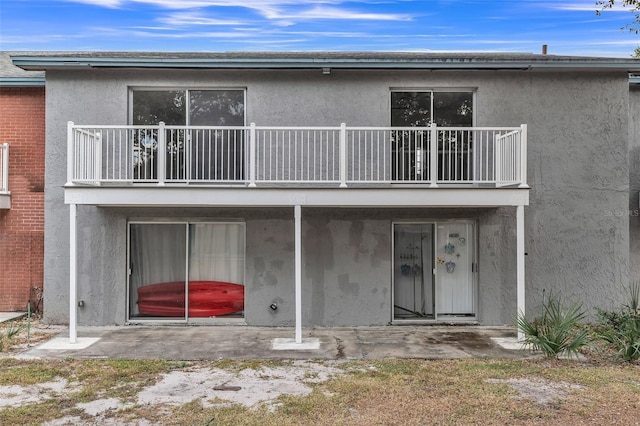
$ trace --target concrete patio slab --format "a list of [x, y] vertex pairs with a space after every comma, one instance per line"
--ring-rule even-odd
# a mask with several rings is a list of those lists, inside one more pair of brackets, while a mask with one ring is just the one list
[[39, 345], [39, 349], [44, 350], [78, 350], [85, 349], [100, 340], [100, 338], [82, 337], [76, 339], [76, 343], [71, 343], [68, 337], [56, 337]]
[[404, 326], [308, 328], [303, 330], [303, 344], [295, 344], [293, 328], [282, 327], [224, 326], [160, 326], [78, 327], [78, 340], [86, 345], [68, 343], [68, 332], [61, 333], [54, 339], [23, 351], [16, 357], [23, 358], [94, 358], [135, 359], [202, 360], [231, 359], [370, 359], [393, 358], [442, 359], [465, 358], [524, 358], [533, 356], [531, 352], [515, 348], [506, 348], [499, 344], [500, 339], [515, 340], [516, 330], [510, 327], [456, 326]]
[[315, 350], [320, 349], [320, 343], [319, 339], [315, 338], [311, 338], [303, 339], [302, 342], [296, 342], [295, 338], [275, 338], [272, 343], [272, 350]]
[[27, 313], [25, 312], [0, 312], [0, 323], [13, 320], [18, 319], [27, 315]]
[[492, 341], [493, 341], [502, 347], [506, 349], [513, 350], [522, 350], [527, 349], [527, 345], [519, 341], [518, 341], [517, 337], [491, 337]]

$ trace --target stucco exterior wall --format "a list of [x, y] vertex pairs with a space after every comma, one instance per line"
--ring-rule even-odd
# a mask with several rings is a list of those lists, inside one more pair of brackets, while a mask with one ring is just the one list
[[630, 170], [629, 181], [630, 185], [629, 210], [630, 246], [630, 272], [631, 280], [635, 282], [640, 282], [640, 173], [640, 84], [631, 85], [629, 104], [630, 108], [629, 137], [629, 164]]
[[[629, 282], [629, 216], [609, 213], [629, 205], [628, 132], [628, 81], [625, 73], [600, 73], [505, 71], [333, 71], [328, 77], [317, 71], [144, 71], [91, 70], [70, 72], [52, 71], [47, 73], [47, 147], [45, 273], [46, 321], [65, 322], [68, 316], [68, 207], [62, 203], [66, 166], [66, 122], [71, 120], [79, 124], [127, 124], [128, 87], [247, 88], [246, 119], [259, 125], [320, 126], [324, 125], [385, 126], [390, 124], [390, 88], [464, 88], [476, 90], [475, 110], [477, 126], [516, 126], [525, 122], [529, 127], [528, 167], [531, 205], [525, 209], [527, 314], [537, 314], [542, 297], [551, 293], [583, 303], [586, 308], [609, 308], [622, 300], [621, 288]], [[512, 324], [515, 312], [515, 208], [504, 208], [476, 211], [388, 210], [380, 211], [303, 209], [303, 319], [307, 325], [360, 325], [387, 324], [391, 317], [391, 221], [403, 218], [413, 220], [453, 216], [478, 220], [480, 277], [478, 296], [478, 319], [481, 324]], [[79, 297], [93, 301], [91, 311], [86, 306], [79, 316], [80, 324], [121, 324], [125, 316], [126, 218], [142, 216], [219, 217], [242, 217], [247, 223], [247, 293], [246, 322], [258, 325], [289, 325], [293, 323], [293, 211], [277, 210], [268, 214], [250, 210], [218, 212], [208, 209], [142, 211], [81, 206], [79, 210], [80, 270]], [[276, 314], [267, 309], [272, 300], [280, 305]]]
[[[433, 221], [457, 218], [477, 220], [482, 233], [478, 245], [481, 252], [486, 254], [479, 259], [483, 285], [478, 304], [485, 307], [482, 321], [502, 323], [501, 310], [515, 312], [515, 289], [510, 280], [500, 278], [508, 274], [514, 256], [504, 256], [500, 249], [504, 230], [514, 211], [463, 209], [452, 210], [442, 209], [337, 209], [303, 208], [303, 319], [305, 325], [346, 326], [351, 325], [385, 325], [391, 323], [391, 254], [392, 224], [413, 221]], [[80, 206], [78, 210], [79, 236], [78, 261], [80, 265], [78, 299], [85, 303], [78, 313], [81, 324], [122, 324], [126, 322], [126, 269], [127, 265], [126, 230], [128, 220], [143, 221], [163, 220], [222, 221], [241, 219], [246, 225], [245, 320], [251, 325], [292, 326], [295, 312], [294, 289], [294, 225], [292, 208], [264, 209], [158, 209], [140, 208], [132, 209]], [[103, 224], [98, 232], [91, 232], [91, 227], [84, 224], [94, 221], [97, 215]], [[67, 313], [65, 305], [59, 313], [61, 319]], [[278, 308], [275, 312], [269, 307], [274, 302]]]

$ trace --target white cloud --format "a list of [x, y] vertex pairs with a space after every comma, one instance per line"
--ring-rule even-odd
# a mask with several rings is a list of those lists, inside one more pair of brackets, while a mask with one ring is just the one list
[[[553, 9], [559, 10], [576, 11], [589, 11], [594, 12], [602, 8], [596, 5], [596, 0], [586, 0], [584, 1], [560, 2], [552, 2], [554, 3], [546, 2], [542, 4], [547, 7]], [[624, 7], [619, 0], [611, 9], [606, 9], [609, 11], [624, 12], [628, 12], [633, 9], [630, 7]]]
[[173, 29], [168, 29], [164, 31], [148, 30], [143, 27], [117, 28], [102, 27], [93, 27], [87, 30], [95, 37], [119, 39], [125, 38], [131, 39], [135, 38], [142, 39], [227, 39], [246, 42], [248, 40], [257, 40], [265, 38], [265, 31], [261, 28], [235, 28], [230, 31], [176, 31]]
[[223, 18], [221, 19], [206, 17], [202, 13], [194, 12], [177, 12], [158, 19], [161, 22], [173, 26], [229, 26], [246, 25], [247, 22]]
[[121, 6], [124, 2], [123, 0], [66, 0], [71, 2], [80, 3], [97, 6], [111, 8], [117, 8]]
[[280, 10], [273, 9], [264, 11], [264, 15], [269, 19], [298, 19], [309, 20], [320, 19], [343, 20], [374, 20], [397, 21], [402, 21], [411, 20], [411, 16], [402, 14], [373, 13], [354, 11], [339, 8], [319, 6], [316, 6], [310, 9], [297, 11], [284, 12]]
[[[134, 3], [142, 3], [163, 8], [183, 10], [188, 9], [208, 7], [239, 7], [259, 10], [266, 8], [289, 6], [316, 5], [325, 4], [342, 4], [346, 0], [64, 0], [62, 1], [73, 2], [105, 7], [120, 7]], [[373, 4], [377, 3], [376, 1], [362, 0], [356, 0], [355, 3], [362, 3]]]
[[[394, 21], [408, 21], [412, 19], [411, 15], [403, 14], [367, 12], [339, 7], [345, 0], [197, 0], [65, 0], [68, 1], [113, 8], [124, 7], [128, 4], [140, 3], [167, 9], [184, 10], [184, 11], [196, 9], [198, 11], [177, 13], [158, 19], [162, 23], [182, 26], [197, 25], [241, 25], [238, 21], [227, 22], [222, 19], [203, 17], [205, 8], [212, 7], [232, 7], [248, 9], [280, 26], [292, 26], [298, 21], [323, 20]], [[378, 2], [374, 0], [357, 0], [349, 3], [374, 4]]]

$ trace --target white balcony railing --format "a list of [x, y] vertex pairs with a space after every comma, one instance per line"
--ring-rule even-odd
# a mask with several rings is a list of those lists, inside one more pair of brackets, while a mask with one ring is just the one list
[[253, 125], [241, 127], [168, 126], [161, 123], [155, 126], [98, 126], [76, 125], [70, 122], [68, 126], [68, 184], [244, 184], [248, 186], [287, 185], [337, 185], [344, 187], [352, 185], [421, 184], [435, 187], [448, 184], [494, 186], [526, 186], [526, 126], [493, 128], [483, 127], [348, 127], [344, 124], [337, 127], [266, 127]]
[[9, 192], [9, 157], [9, 147], [8, 143], [0, 144], [0, 194], [8, 194]]

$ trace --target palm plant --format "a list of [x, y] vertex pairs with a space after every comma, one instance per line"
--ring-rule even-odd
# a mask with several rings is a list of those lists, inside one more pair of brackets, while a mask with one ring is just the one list
[[586, 313], [579, 304], [573, 304], [565, 311], [560, 300], [551, 298], [547, 302], [543, 302], [543, 313], [541, 317], [529, 322], [522, 313], [517, 317], [517, 327], [524, 335], [524, 343], [533, 349], [543, 352], [546, 357], [555, 358], [562, 354], [569, 356], [578, 356], [581, 348], [590, 343], [588, 330], [580, 326], [580, 322], [585, 318]]
[[640, 281], [631, 284], [629, 288], [629, 301], [620, 312], [613, 312], [599, 311], [601, 326], [597, 336], [612, 345], [622, 359], [629, 362], [640, 360]]

